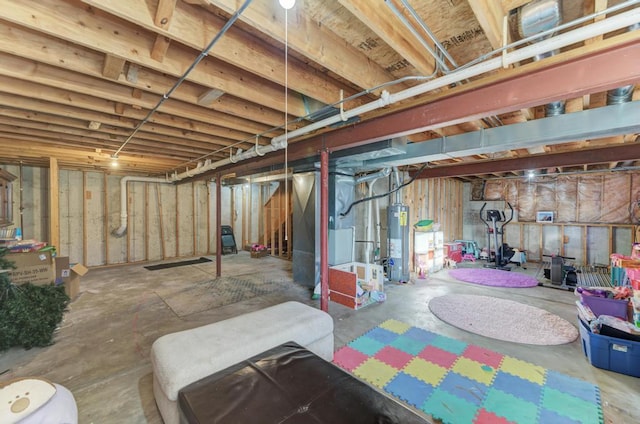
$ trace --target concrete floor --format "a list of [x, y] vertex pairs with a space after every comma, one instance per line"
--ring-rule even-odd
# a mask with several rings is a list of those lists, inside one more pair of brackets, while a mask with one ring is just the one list
[[[140, 265], [93, 269], [82, 279], [80, 295], [70, 305], [52, 346], [28, 350], [12, 349], [0, 354], [0, 381], [26, 376], [42, 376], [70, 388], [77, 402], [80, 423], [162, 423], [153, 398], [151, 369], [149, 354], [152, 342], [161, 335], [210, 323], [289, 300], [296, 300], [319, 307], [319, 301], [311, 301], [309, 290], [291, 282], [291, 263], [272, 257], [252, 259], [247, 252], [223, 256], [223, 276], [268, 275], [271, 281], [281, 281], [286, 289], [213, 309], [202, 308], [202, 295], [195, 299], [193, 313], [188, 313], [189, 297], [182, 296], [181, 313], [176, 315], [166, 298], [177, 299], [196, 283], [214, 278], [216, 266], [213, 262], [149, 272]], [[463, 331], [444, 323], [431, 314], [427, 305], [431, 298], [450, 293], [482, 294], [510, 299], [546, 309], [572, 322], [576, 322], [575, 295], [569, 292], [540, 287], [522, 289], [494, 288], [453, 281], [444, 269], [426, 279], [403, 285], [387, 284], [386, 289], [388, 297], [386, 302], [354, 311], [330, 301], [329, 310], [335, 322], [335, 344], [337, 349], [386, 319], [392, 318], [470, 343], [478, 345], [597, 384], [601, 390], [605, 423], [640, 423], [640, 379], [598, 369], [590, 365], [583, 354], [580, 338], [572, 343], [558, 346], [532, 346], [494, 340]], [[516, 269], [534, 275], [536, 270], [534, 265], [527, 270]]]

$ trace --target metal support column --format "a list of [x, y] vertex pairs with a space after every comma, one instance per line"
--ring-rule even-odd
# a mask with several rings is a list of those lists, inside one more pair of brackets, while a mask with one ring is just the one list
[[222, 237], [221, 214], [221, 175], [219, 172], [216, 176], [216, 278], [221, 276], [222, 245]]
[[320, 252], [321, 295], [321, 311], [328, 312], [329, 289], [328, 280], [328, 217], [329, 213], [328, 202], [328, 196], [329, 174], [328, 170], [329, 162], [329, 153], [328, 149], [324, 148], [320, 152], [321, 159], [320, 176], [321, 174], [320, 199], [321, 204], [320, 217], [320, 237], [321, 241]]

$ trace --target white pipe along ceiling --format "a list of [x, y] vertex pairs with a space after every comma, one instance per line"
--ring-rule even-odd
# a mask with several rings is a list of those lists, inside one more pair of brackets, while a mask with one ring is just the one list
[[[355, 108], [272, 138], [271, 144], [263, 146], [256, 145], [249, 150], [232, 155], [228, 158], [214, 162], [207, 161], [203, 164], [199, 164], [196, 168], [179, 173], [175, 173], [166, 179], [156, 178], [152, 182], [173, 183], [228, 165], [286, 148], [289, 139], [293, 139], [351, 118], [374, 111], [392, 104], [412, 98], [440, 88], [466, 80], [517, 62], [534, 58], [538, 55], [564, 47], [601, 35], [617, 30], [630, 27], [640, 22], [640, 8], [636, 8], [544, 40], [468, 67], [461, 67], [446, 75], [396, 93], [392, 94], [384, 90], [379, 99]], [[131, 181], [146, 181], [132, 176], [125, 182], [125, 189], [121, 192], [122, 204], [126, 206], [121, 213], [121, 226], [112, 233], [121, 237], [126, 231], [127, 224], [126, 201], [126, 182]]]
[[303, 127], [272, 138], [271, 144], [264, 146], [257, 146], [228, 158], [207, 164], [193, 170], [173, 175], [171, 181], [177, 181], [227, 165], [259, 156], [285, 148], [288, 143], [288, 139], [293, 139], [353, 117], [358, 116], [419, 95], [498, 69], [503, 66], [513, 64], [524, 60], [531, 59], [540, 54], [562, 48], [609, 32], [628, 27], [640, 22], [640, 9], [634, 9], [553, 37], [508, 53], [502, 56], [482, 62], [467, 68], [461, 67], [449, 74], [419, 85], [393, 94], [383, 91], [381, 97], [377, 100]]

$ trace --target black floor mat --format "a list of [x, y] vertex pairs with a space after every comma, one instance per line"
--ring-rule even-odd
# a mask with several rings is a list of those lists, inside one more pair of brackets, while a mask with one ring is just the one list
[[210, 262], [213, 260], [203, 257], [198, 258], [200, 259], [182, 261], [156, 265], [146, 266], [144, 268], [151, 271], [182, 266], [191, 265], [201, 263]]

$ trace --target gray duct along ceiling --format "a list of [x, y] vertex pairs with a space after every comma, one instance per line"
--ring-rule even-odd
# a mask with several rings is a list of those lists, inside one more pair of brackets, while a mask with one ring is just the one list
[[632, 133], [640, 133], [640, 101], [609, 105], [601, 108], [545, 118], [532, 121], [457, 135], [404, 145], [398, 140], [394, 146], [394, 153], [404, 149], [403, 153], [384, 156], [374, 151], [368, 159], [363, 153], [336, 159], [335, 164], [341, 168], [356, 168], [364, 171], [393, 166], [401, 166], [482, 154], [489, 155], [512, 149], [523, 149], [553, 145], [574, 141], [600, 138]]

